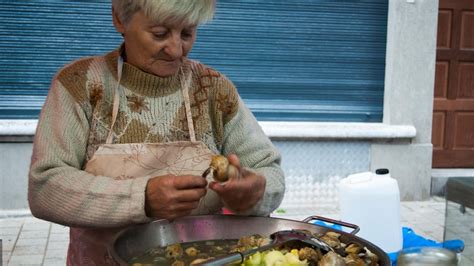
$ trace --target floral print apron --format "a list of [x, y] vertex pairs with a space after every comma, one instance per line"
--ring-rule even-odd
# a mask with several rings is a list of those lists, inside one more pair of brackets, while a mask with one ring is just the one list
[[[111, 128], [106, 143], [100, 146], [90, 160], [86, 163], [85, 171], [95, 175], [101, 175], [120, 180], [146, 176], [157, 176], [169, 174], [176, 175], [201, 175], [208, 167], [213, 153], [202, 141], [196, 141], [191, 112], [188, 90], [190, 80], [190, 72], [187, 79], [181, 76], [182, 91], [190, 137], [190, 141], [183, 141], [163, 143], [146, 143], [112, 144], [112, 129], [117, 117], [119, 104], [120, 79], [123, 63], [123, 59], [119, 56], [118, 69], [118, 83], [114, 92], [112, 119]], [[110, 255], [107, 249], [114, 235], [124, 228], [86, 228], [70, 227], [70, 241], [67, 260], [67, 265], [117, 265]], [[218, 213], [223, 206], [215, 192], [208, 190], [207, 194], [201, 201], [198, 208], [193, 211], [192, 215], [201, 214]]]

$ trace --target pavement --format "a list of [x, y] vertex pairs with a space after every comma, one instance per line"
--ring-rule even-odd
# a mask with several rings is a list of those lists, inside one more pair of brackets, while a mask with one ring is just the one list
[[[35, 218], [30, 215], [26, 214], [19, 217], [6, 217], [0, 218], [0, 238], [2, 242], [2, 265], [65, 265], [69, 238], [69, 231], [67, 227]], [[443, 197], [432, 197], [428, 200], [422, 201], [409, 201], [401, 203], [401, 225], [413, 229], [415, 233], [426, 238], [439, 242], [443, 241], [446, 209], [446, 203]], [[456, 214], [449, 218], [449, 224], [453, 224], [449, 229], [450, 235], [465, 240], [466, 248], [461, 254], [461, 265], [474, 265], [474, 210], [466, 208], [466, 211], [456, 218]], [[337, 219], [339, 214], [337, 209], [323, 207], [319, 209], [310, 210], [315, 214]], [[277, 217], [300, 220], [306, 214], [293, 210], [289, 212], [274, 214]], [[459, 206], [450, 206], [455, 210]]]

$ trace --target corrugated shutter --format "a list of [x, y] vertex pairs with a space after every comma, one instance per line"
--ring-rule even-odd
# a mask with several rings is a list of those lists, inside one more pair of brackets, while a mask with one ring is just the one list
[[118, 46], [121, 38], [112, 27], [110, 1], [14, 1], [2, 0], [0, 6], [0, 32], [1, 36], [0, 53], [0, 118], [36, 118], [43, 103], [53, 76], [60, 67], [69, 62], [80, 57], [103, 53]]
[[[361, 1], [271, 0], [219, 0], [215, 21], [200, 28], [197, 40], [190, 57], [212, 66], [228, 76], [236, 85], [240, 93], [259, 120], [340, 121], [355, 121], [376, 122], [382, 120], [383, 96], [388, 1], [380, 0]], [[0, 118], [36, 117], [46, 94], [52, 76], [59, 67], [73, 59], [88, 55], [101, 54], [118, 46], [120, 38], [112, 27], [109, 1], [1, 1], [0, 11], [2, 42], [0, 46]]]

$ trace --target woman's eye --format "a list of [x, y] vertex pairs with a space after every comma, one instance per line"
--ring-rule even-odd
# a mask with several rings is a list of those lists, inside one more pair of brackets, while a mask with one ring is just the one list
[[154, 32], [153, 35], [155, 38], [162, 39], [166, 37], [167, 36], [167, 32]]
[[183, 31], [182, 33], [182, 37], [185, 38], [189, 38], [193, 37], [193, 32], [191, 31]]

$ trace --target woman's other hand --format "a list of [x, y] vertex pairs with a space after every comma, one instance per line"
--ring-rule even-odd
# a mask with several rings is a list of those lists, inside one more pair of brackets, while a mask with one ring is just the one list
[[264, 177], [240, 166], [239, 158], [236, 155], [232, 154], [228, 156], [229, 163], [237, 168], [238, 170], [233, 176], [229, 176], [229, 180], [224, 183], [214, 182], [210, 183], [209, 187], [217, 193], [223, 201], [226, 206], [232, 210], [238, 212], [243, 212], [255, 206], [259, 200], [264, 196], [266, 181]]
[[199, 176], [194, 176], [188, 175], [182, 176], [166, 175], [152, 178], [148, 181], [145, 194], [145, 210], [148, 217], [172, 220], [173, 219], [184, 216], [189, 215], [191, 211], [198, 207], [200, 200], [205, 196], [206, 192], [207, 181], [203, 178]]

